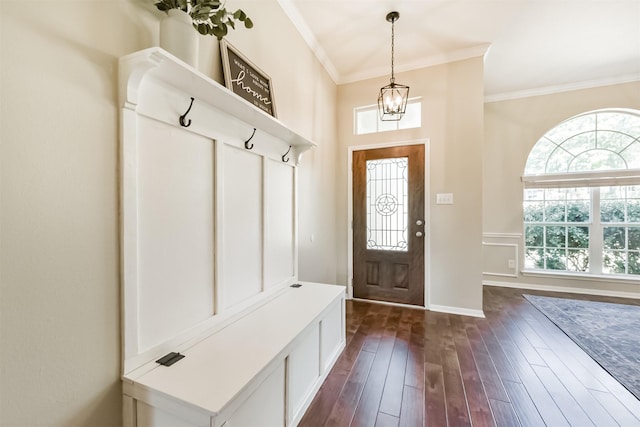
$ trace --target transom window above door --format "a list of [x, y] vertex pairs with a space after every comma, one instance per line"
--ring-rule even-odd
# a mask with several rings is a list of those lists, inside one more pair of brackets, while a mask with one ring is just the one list
[[421, 97], [408, 99], [406, 112], [400, 121], [382, 121], [380, 118], [377, 105], [372, 105], [354, 108], [354, 133], [358, 135], [404, 129], [417, 128], [421, 127]]
[[524, 227], [525, 269], [603, 275], [618, 275], [640, 279], [640, 110], [607, 109], [589, 112], [570, 118], [545, 133], [534, 146], [529, 155], [522, 180], [524, 184]]

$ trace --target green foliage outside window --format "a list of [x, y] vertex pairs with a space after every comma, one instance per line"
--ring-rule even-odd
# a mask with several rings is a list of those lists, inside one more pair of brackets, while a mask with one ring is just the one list
[[583, 223], [589, 221], [589, 205], [584, 202], [559, 203], [554, 202], [546, 205], [544, 213], [540, 212], [541, 208], [540, 204], [529, 204], [525, 209], [525, 221], [532, 220], [542, 222], [543, 217], [547, 219], [546, 223], [553, 222], [561, 222], [565, 224], [549, 225], [528, 225], [525, 229], [525, 241], [527, 260], [532, 263], [534, 268], [555, 270], [588, 271], [589, 265], [589, 226], [571, 226], [566, 223]]
[[[539, 269], [589, 272], [589, 233], [590, 225], [586, 225], [589, 221], [589, 204], [582, 202], [559, 203], [555, 201], [544, 206], [544, 202], [525, 203], [525, 256], [528, 266]], [[640, 274], [640, 205], [634, 200], [606, 200], [601, 203], [601, 214], [603, 245], [603, 272], [618, 274]], [[574, 226], [569, 223], [585, 223], [585, 226]], [[631, 226], [635, 221], [639, 226]]]

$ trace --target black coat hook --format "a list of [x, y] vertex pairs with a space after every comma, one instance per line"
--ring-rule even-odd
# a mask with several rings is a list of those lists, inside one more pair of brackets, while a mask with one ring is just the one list
[[254, 127], [253, 132], [249, 139], [245, 141], [244, 146], [245, 144], [245, 148], [251, 150], [254, 146], [253, 144], [249, 144], [249, 143], [254, 136], [256, 132], [256, 127], [255, 129]]
[[287, 157], [286, 157], [289, 153], [291, 150], [292, 146], [290, 145], [288, 150], [287, 151], [282, 157], [282, 161], [286, 163], [287, 162], [289, 162], [289, 158]]
[[194, 100], [193, 96], [192, 98], [191, 96], [191, 101], [190, 105], [188, 109], [184, 114], [179, 117], [179, 121], [182, 127], [189, 127], [191, 123], [191, 119], [190, 119], [187, 121], [185, 120], [187, 115], [190, 111], [192, 107]]

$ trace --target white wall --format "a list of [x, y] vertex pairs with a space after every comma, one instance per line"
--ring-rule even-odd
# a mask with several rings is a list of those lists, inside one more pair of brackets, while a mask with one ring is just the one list
[[[529, 152], [542, 135], [564, 120], [581, 113], [603, 108], [629, 108], [640, 109], [640, 82], [636, 82], [518, 99], [487, 103], [485, 107], [484, 182], [483, 186], [484, 210], [483, 231], [487, 242], [518, 246], [517, 254], [520, 268], [523, 260], [523, 242], [518, 236], [523, 234], [523, 188], [521, 179]], [[628, 293], [640, 296], [639, 282], [628, 284], [603, 281], [570, 280], [559, 277], [544, 277], [524, 276], [514, 269], [501, 269], [507, 267], [508, 257], [516, 256], [512, 248], [509, 256], [509, 246], [492, 246], [487, 251], [485, 271], [513, 274], [514, 277], [490, 275], [485, 275], [484, 280], [493, 283], [503, 283], [525, 286], [531, 285], [578, 290], [595, 293]]]
[[[481, 57], [397, 74], [396, 81], [410, 86], [410, 96], [422, 96], [422, 128], [354, 136], [353, 111], [355, 107], [376, 104], [378, 89], [388, 83], [388, 77], [341, 85], [338, 90], [339, 141], [340, 139], [338, 190], [338, 238], [341, 245], [338, 252], [338, 281], [347, 284], [347, 234], [352, 232], [347, 226], [347, 152], [349, 146], [355, 146], [424, 139], [430, 139], [430, 152], [426, 171], [430, 177], [430, 196], [428, 213], [430, 224], [430, 265], [428, 273], [430, 278], [429, 303], [432, 308], [465, 312], [482, 310], [482, 191], [483, 101], [483, 65]], [[436, 193], [453, 193], [455, 203], [451, 205], [435, 205]]]
[[[0, 425], [7, 426], [115, 426], [121, 424], [119, 270], [117, 61], [120, 56], [157, 44], [160, 14], [148, 0], [1, 0], [0, 4], [1, 116], [0, 181]], [[255, 21], [255, 29], [235, 31], [228, 40], [272, 77], [279, 120], [320, 145], [312, 154], [305, 154], [300, 172], [301, 242], [300, 278], [335, 283], [335, 204], [333, 196], [336, 123], [334, 111], [336, 88], [274, 0], [237, 0], [237, 7], [242, 7]], [[201, 38], [200, 70], [221, 81], [218, 51], [216, 40]], [[287, 52], [295, 61], [295, 67], [281, 61], [280, 52]], [[317, 236], [313, 243], [309, 242], [310, 234]]]

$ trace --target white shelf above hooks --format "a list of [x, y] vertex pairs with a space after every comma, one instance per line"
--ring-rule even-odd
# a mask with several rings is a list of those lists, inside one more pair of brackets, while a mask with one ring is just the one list
[[[177, 100], [179, 105], [170, 106], [178, 113], [175, 118], [176, 122], [189, 106], [189, 98], [193, 96], [192, 109], [184, 121], [193, 120], [193, 126], [188, 129], [212, 137], [207, 128], [215, 128], [216, 120], [205, 113], [216, 109], [226, 117], [232, 117], [242, 123], [237, 123], [237, 135], [230, 135], [245, 141], [251, 136], [255, 128], [258, 135], [264, 132], [276, 140], [282, 142], [283, 155], [291, 145], [295, 151], [289, 154], [297, 164], [302, 153], [316, 146], [313, 142], [293, 131], [280, 121], [252, 105], [223, 86], [159, 47], [152, 47], [120, 58], [120, 83], [119, 94], [121, 107], [136, 110], [142, 114], [168, 122], [174, 119], [166, 116], [158, 117], [161, 113], [155, 114], [150, 111], [157, 111], [156, 100], [152, 101], [141, 96], [143, 84], [151, 80], [165, 87], [170, 87], [186, 96], [185, 101]], [[139, 105], [145, 103], [145, 99], [148, 107], [140, 109]]]

